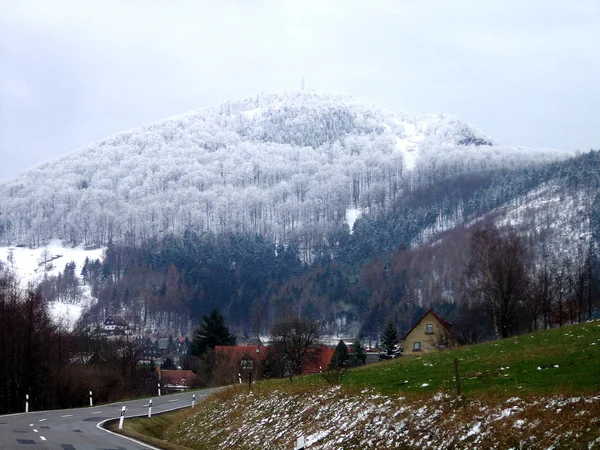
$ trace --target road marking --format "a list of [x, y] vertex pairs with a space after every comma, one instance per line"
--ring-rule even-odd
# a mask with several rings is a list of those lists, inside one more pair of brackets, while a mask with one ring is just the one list
[[33, 430], [36, 434], [38, 431], [37, 429], [33, 429]]
[[70, 414], [65, 415], [61, 416], [61, 417], [65, 418], [68, 417], [72, 417], [72, 415]]
[[46, 438], [44, 436], [40, 436], [40, 439], [44, 441], [46, 441]]
[[92, 414], [99, 414], [103, 411], [95, 411], [97, 412], [92, 412]]
[[179, 399], [173, 399], [175, 400], [170, 400], [168, 401], [169, 403], [179, 401]]
[[41, 422], [48, 420], [45, 418], [41, 419], [38, 421]]
[[31, 427], [32, 427], [35, 425], [33, 424], [28, 425]]

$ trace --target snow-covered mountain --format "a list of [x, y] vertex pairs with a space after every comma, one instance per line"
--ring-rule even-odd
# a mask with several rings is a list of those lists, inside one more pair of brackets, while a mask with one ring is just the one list
[[57, 238], [73, 245], [99, 246], [111, 240], [133, 242], [167, 233], [182, 234], [185, 230], [222, 232], [227, 231], [260, 233], [279, 243], [298, 238], [306, 250], [352, 223], [358, 214], [384, 208], [400, 196], [407, 187], [429, 182], [433, 173], [436, 179], [461, 173], [503, 167], [513, 167], [565, 159], [573, 152], [551, 149], [533, 149], [498, 145], [477, 129], [452, 116], [439, 114], [419, 115], [383, 111], [350, 97], [306, 91], [281, 94], [261, 95], [197, 110], [134, 130], [123, 132], [83, 147], [52, 162], [41, 164], [0, 186], [0, 245], [23, 244], [38, 248]]

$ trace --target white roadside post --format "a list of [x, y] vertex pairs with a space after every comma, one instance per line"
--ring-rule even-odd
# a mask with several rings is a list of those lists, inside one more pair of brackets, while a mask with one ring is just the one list
[[93, 405], [92, 391], [90, 389], [89, 393], [89, 397], [90, 407], [94, 406]]
[[161, 386], [159, 382], [158, 384], [158, 395], [160, 398], [161, 394]]
[[304, 437], [301, 437], [297, 438], [297, 444], [296, 442], [295, 450], [305, 450], [305, 439]]
[[192, 403], [191, 407], [194, 408], [195, 404], [196, 395], [194, 393], [192, 399]]
[[238, 373], [239, 384], [242, 384], [242, 380], [241, 373]]
[[123, 425], [126, 408], [126, 406], [123, 406], [121, 412], [121, 414], [119, 424], [119, 429], [123, 429]]
[[29, 394], [26, 394], [25, 411], [27, 414], [29, 411]]
[[148, 418], [151, 418], [152, 404], [152, 399], [149, 400], [148, 409], [149, 407], [148, 412]]

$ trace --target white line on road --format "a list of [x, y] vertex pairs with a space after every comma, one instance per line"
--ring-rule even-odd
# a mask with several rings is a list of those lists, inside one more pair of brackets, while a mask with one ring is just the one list
[[70, 414], [65, 415], [61, 416], [61, 417], [65, 418], [68, 417], [72, 417], [72, 415]]
[[37, 429], [33, 429], [33, 430], [36, 434], [38, 431]]
[[168, 401], [169, 403], [179, 401], [179, 399], [173, 399], [175, 400], [170, 400]]
[[99, 414], [103, 411], [94, 411], [96, 412], [92, 412], [92, 414]]
[[38, 421], [41, 422], [48, 420], [45, 418], [41, 419]]
[[35, 425], [33, 424], [28, 425], [31, 427], [32, 427]]
[[40, 436], [40, 439], [44, 441], [46, 441], [46, 438], [44, 436]]

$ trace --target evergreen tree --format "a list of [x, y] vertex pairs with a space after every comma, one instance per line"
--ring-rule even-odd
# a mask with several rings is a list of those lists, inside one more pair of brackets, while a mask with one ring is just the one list
[[352, 352], [351, 353], [351, 365], [354, 366], [365, 365], [366, 361], [367, 354], [359, 340], [355, 340], [351, 347]]
[[227, 346], [236, 345], [236, 338], [230, 333], [228, 328], [224, 324], [224, 317], [214, 308], [208, 316], [203, 316], [204, 323], [196, 331], [194, 339], [190, 347], [190, 354], [196, 356], [201, 356], [205, 354], [208, 349], [213, 349], [219, 345], [223, 345]]
[[331, 360], [329, 364], [329, 369], [337, 369], [345, 367], [349, 364], [350, 360], [350, 356], [348, 348], [344, 342], [340, 340], [335, 350]]
[[400, 355], [401, 351], [398, 345], [400, 341], [396, 327], [390, 319], [382, 335], [381, 342], [382, 340], [381, 350], [379, 354], [379, 360], [386, 360], [393, 359]]
[[167, 357], [163, 363], [162, 362], [161, 369], [164, 370], [176, 370], [177, 368], [177, 366], [176, 365], [171, 357]]

